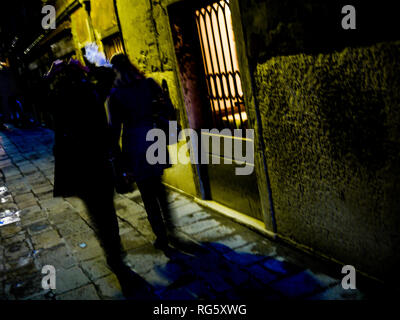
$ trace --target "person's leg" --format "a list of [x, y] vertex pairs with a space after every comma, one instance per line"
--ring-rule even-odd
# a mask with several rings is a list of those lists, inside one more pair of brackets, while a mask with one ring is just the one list
[[171, 214], [167, 198], [167, 194], [166, 189], [164, 185], [161, 180], [161, 176], [159, 179], [155, 179], [154, 182], [154, 188], [162, 213], [167, 231], [172, 231], [173, 229], [172, 217]]
[[102, 246], [108, 261], [116, 261], [121, 260], [122, 251], [118, 222], [113, 200], [114, 194], [113, 188], [106, 186], [101, 187], [91, 188], [82, 198], [85, 202], [92, 220], [95, 226], [97, 236], [101, 245]]
[[90, 214], [92, 220], [95, 226], [97, 235], [106, 255], [107, 264], [117, 277], [121, 287], [124, 296], [130, 299], [154, 299], [156, 295], [153, 295], [151, 286], [141, 277], [129, 268], [124, 262], [122, 256], [122, 248], [120, 239], [118, 222], [113, 200], [114, 194], [114, 190], [111, 185], [108, 189], [107, 185], [101, 190], [95, 187], [96, 192], [90, 192], [81, 197], [85, 202]]
[[158, 192], [158, 188], [157, 179], [153, 178], [149, 178], [141, 181], [137, 181], [136, 183], [138, 187], [147, 213], [148, 219], [155, 235], [156, 235], [157, 239], [157, 243], [167, 243], [167, 236], [166, 229], [160, 205], [157, 196]]
[[183, 234], [177, 231], [174, 226], [170, 208], [168, 203], [167, 196], [166, 188], [162, 182], [161, 177], [153, 180], [152, 185], [160, 206], [164, 220], [165, 228], [168, 240], [167, 243], [174, 248], [184, 252], [187, 254], [191, 254], [195, 252], [201, 252], [198, 250], [203, 250], [197, 244]]

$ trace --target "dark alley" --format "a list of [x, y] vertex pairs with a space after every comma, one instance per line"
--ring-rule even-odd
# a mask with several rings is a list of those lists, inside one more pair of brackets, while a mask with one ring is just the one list
[[12, 0], [0, 10], [0, 304], [60, 304], [56, 300], [95, 300], [107, 307], [108, 303], [160, 307], [151, 311], [159, 319], [174, 311], [178, 317], [189, 317], [191, 310], [177, 307], [211, 302], [209, 313], [220, 312], [218, 302], [233, 302], [232, 308], [246, 300], [249, 311], [264, 308], [264, 301], [284, 302], [274, 310], [286, 311], [288, 301], [306, 306], [320, 300], [357, 300], [356, 304], [397, 299], [400, 295], [400, 40], [398, 10], [392, 1], [332, 0]]

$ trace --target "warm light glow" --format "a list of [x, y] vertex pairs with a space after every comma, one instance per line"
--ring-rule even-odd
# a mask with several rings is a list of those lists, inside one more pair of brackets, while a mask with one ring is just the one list
[[[243, 95], [237, 56], [235, 39], [232, 26], [231, 14], [228, 0], [222, 0], [218, 2], [196, 11], [196, 22], [202, 51], [202, 55], [207, 79], [211, 106], [213, 112], [218, 118], [240, 127], [248, 119], [242, 102]], [[241, 109], [238, 108], [239, 101]]]
[[235, 119], [236, 124], [240, 124], [241, 118], [240, 120], [240, 116], [241, 114], [242, 120], [242, 121], [246, 121], [247, 119], [247, 115], [245, 111], [241, 112], [239, 116], [239, 113], [235, 113], [233, 118], [233, 115], [228, 115], [228, 118], [224, 116], [222, 118], [225, 122], [228, 119], [228, 120], [229, 122], [233, 122], [233, 119]]

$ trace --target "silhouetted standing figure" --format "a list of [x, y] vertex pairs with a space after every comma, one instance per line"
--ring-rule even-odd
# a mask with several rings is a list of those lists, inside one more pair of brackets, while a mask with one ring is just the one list
[[54, 196], [59, 197], [77, 196], [85, 202], [92, 220], [95, 226], [97, 235], [106, 255], [107, 263], [116, 274], [120, 281], [122, 289], [126, 289], [127, 281], [141, 279], [123, 263], [122, 251], [117, 218], [113, 200], [114, 196], [114, 180], [112, 167], [110, 162], [111, 148], [111, 142], [106, 114], [103, 102], [92, 83], [88, 81], [87, 74], [88, 70], [76, 61], [67, 64], [59, 63], [58, 67], [53, 64], [53, 68], [57, 69], [52, 77], [52, 96], [51, 103], [53, 112], [55, 137], [54, 152], [55, 163], [54, 184]]
[[124, 54], [117, 54], [110, 60], [116, 73], [116, 80], [109, 99], [109, 110], [114, 139], [114, 145], [118, 145], [123, 125], [122, 140], [122, 155], [126, 170], [134, 179], [138, 187], [152, 228], [157, 238], [154, 244], [156, 248], [165, 249], [168, 245], [167, 227], [171, 221], [170, 217], [165, 188], [161, 181], [161, 177], [165, 168], [170, 166], [166, 164], [149, 164], [146, 158], [147, 149], [154, 142], [146, 141], [147, 132], [154, 128], [154, 111], [152, 107], [155, 96], [162, 94], [162, 90], [153, 79], [145, 77], [129, 60]]

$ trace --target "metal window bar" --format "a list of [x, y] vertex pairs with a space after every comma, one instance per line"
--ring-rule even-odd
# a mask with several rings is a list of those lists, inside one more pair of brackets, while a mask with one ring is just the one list
[[229, 5], [229, 0], [221, 0], [195, 11], [196, 22], [201, 48], [204, 66], [209, 99], [213, 116], [213, 121], [215, 126], [220, 128], [241, 129], [247, 128], [247, 115], [244, 109], [244, 101], [241, 82], [240, 72], [237, 61], [235, 40], [232, 27], [232, 23]]

